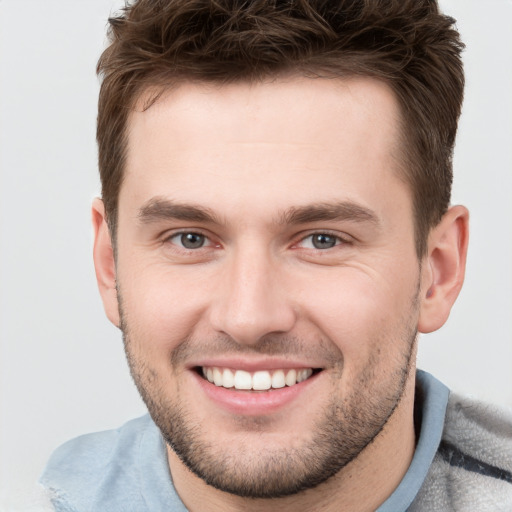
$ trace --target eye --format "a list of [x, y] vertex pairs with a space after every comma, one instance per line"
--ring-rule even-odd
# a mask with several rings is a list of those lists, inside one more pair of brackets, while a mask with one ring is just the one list
[[343, 242], [338, 236], [332, 235], [328, 233], [315, 233], [310, 235], [309, 235], [302, 239], [299, 244], [300, 245], [305, 248], [323, 250], [332, 248], [337, 245]]
[[175, 244], [189, 250], [199, 249], [205, 246], [210, 245], [210, 242], [206, 236], [202, 234], [193, 232], [182, 232], [174, 235], [169, 238], [170, 241]]

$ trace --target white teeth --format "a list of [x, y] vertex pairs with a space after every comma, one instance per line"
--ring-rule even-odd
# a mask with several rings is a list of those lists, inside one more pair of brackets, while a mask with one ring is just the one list
[[202, 367], [203, 376], [210, 382], [219, 387], [230, 388], [234, 388], [240, 390], [254, 390], [263, 391], [271, 389], [278, 389], [287, 386], [292, 386], [309, 378], [314, 373], [311, 368], [298, 370], [294, 369], [284, 370], [280, 369], [272, 371], [257, 371], [252, 373], [242, 370], [232, 370], [228, 368], [210, 367]]
[[297, 378], [297, 374], [296, 370], [292, 369], [287, 372], [285, 378], [285, 383], [287, 386], [291, 386], [295, 384], [297, 381], [296, 376]]
[[223, 379], [222, 386], [226, 388], [230, 388], [234, 386], [234, 376], [233, 372], [229, 369], [224, 369], [223, 373], [222, 374]]
[[222, 386], [223, 382], [223, 375], [221, 371], [217, 368], [214, 368], [213, 370], [213, 374], [214, 384], [217, 386]]
[[281, 388], [285, 387], [285, 378], [284, 371], [282, 370], [278, 370], [273, 373], [271, 383], [272, 388]]
[[270, 373], [267, 371], [258, 371], [254, 373], [252, 378], [253, 380], [252, 385], [252, 389], [257, 390], [267, 390], [271, 388], [272, 383]]
[[252, 389], [252, 377], [250, 373], [242, 370], [236, 370], [234, 377], [234, 388], [241, 390], [248, 390]]
[[297, 372], [297, 381], [298, 383], [303, 381], [310, 377], [312, 374], [312, 370], [310, 369], [303, 369]]

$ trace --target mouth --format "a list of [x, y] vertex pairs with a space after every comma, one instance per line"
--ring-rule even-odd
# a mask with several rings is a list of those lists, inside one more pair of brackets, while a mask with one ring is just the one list
[[309, 379], [321, 371], [319, 368], [305, 368], [261, 370], [250, 372], [245, 370], [229, 368], [206, 366], [196, 367], [197, 373], [204, 379], [216, 386], [221, 388], [232, 389], [239, 391], [268, 391], [288, 387], [292, 387]]

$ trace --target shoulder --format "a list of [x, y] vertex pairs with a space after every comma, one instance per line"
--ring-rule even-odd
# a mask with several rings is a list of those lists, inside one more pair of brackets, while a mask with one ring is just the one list
[[492, 466], [500, 467], [507, 471], [512, 472], [512, 409], [501, 408], [497, 406], [465, 397], [452, 393], [449, 399], [443, 435], [443, 442], [448, 445], [452, 445], [462, 452], [467, 454]]
[[497, 436], [508, 442], [511, 441], [512, 432], [510, 428], [512, 421], [512, 407], [506, 408], [460, 395], [456, 393], [451, 392], [448, 404], [447, 417], [447, 432], [453, 426], [464, 429], [470, 437], [472, 431], [486, 432], [493, 436]]
[[420, 494], [421, 507], [410, 510], [444, 511], [451, 510], [478, 510], [482, 512], [509, 511], [512, 503], [512, 411], [452, 393], [448, 402], [442, 439], [427, 478]]
[[89, 434], [78, 437], [67, 442], [54, 451], [41, 477], [41, 483], [58, 497], [56, 505], [59, 511], [59, 501], [66, 504], [65, 510], [89, 510], [90, 504], [103, 502], [102, 489], [105, 489], [105, 485], [129, 488], [134, 492], [138, 483], [137, 474], [128, 468], [137, 468], [136, 462], [139, 452], [138, 448], [143, 438], [153, 429], [157, 429], [147, 415], [130, 421], [118, 429]]
[[130, 421], [117, 429], [87, 434], [73, 439], [65, 443], [55, 450], [48, 463], [46, 471], [58, 468], [60, 472], [71, 470], [81, 472], [91, 473], [93, 469], [99, 470], [112, 460], [120, 455], [124, 458], [133, 455], [133, 450], [129, 449], [151, 424], [150, 416], [146, 415]]
[[441, 443], [438, 452], [444, 463], [450, 467], [453, 474], [460, 474], [460, 478], [474, 479], [483, 490], [488, 489], [499, 493], [500, 488], [507, 498], [508, 507], [512, 502], [512, 411], [490, 404], [478, 401], [452, 393], [449, 401], [446, 416], [445, 426]]

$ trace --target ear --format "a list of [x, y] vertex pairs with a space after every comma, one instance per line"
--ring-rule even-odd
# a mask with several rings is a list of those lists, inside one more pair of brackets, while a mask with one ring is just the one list
[[423, 333], [431, 332], [440, 328], [447, 320], [451, 309], [461, 289], [464, 280], [469, 231], [469, 212], [464, 206], [455, 206], [450, 208], [436, 227], [431, 230], [428, 241], [428, 252], [423, 261], [421, 304], [418, 330]]
[[92, 209], [92, 221], [94, 232], [94, 243], [93, 256], [97, 281], [106, 314], [109, 319], [115, 326], [119, 327], [120, 323], [118, 303], [116, 287], [116, 272], [114, 255], [111, 237], [106, 220], [104, 204], [101, 199], [97, 198], [93, 200]]

